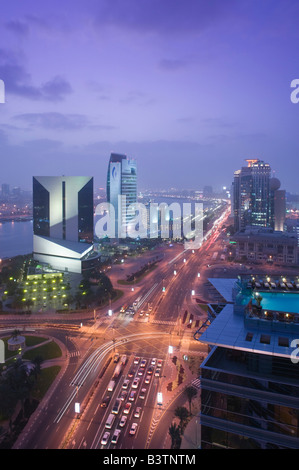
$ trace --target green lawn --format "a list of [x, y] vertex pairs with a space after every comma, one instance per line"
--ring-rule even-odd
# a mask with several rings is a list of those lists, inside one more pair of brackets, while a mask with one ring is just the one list
[[62, 356], [62, 352], [58, 345], [53, 341], [50, 342], [41, 346], [25, 352], [23, 356], [24, 361], [25, 360], [32, 360], [37, 356], [41, 356], [44, 360], [48, 360], [57, 358]]
[[38, 377], [32, 394], [33, 398], [34, 398], [40, 401], [43, 397], [55, 379], [61, 369], [60, 366], [52, 366], [42, 370], [40, 375]]

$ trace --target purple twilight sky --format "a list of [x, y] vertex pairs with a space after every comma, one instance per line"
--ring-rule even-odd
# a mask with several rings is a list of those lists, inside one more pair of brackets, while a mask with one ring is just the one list
[[1, 4], [0, 27], [0, 79], [4, 80], [6, 102], [0, 105], [0, 145], [1, 165], [0, 182], [31, 190], [32, 175], [94, 175], [96, 186], [105, 187], [107, 166], [111, 150], [136, 158], [138, 165], [138, 189], [163, 188], [202, 189], [204, 185], [212, 185], [215, 190], [231, 184], [234, 171], [244, 165], [246, 158], [259, 158], [268, 162], [281, 182], [282, 189], [299, 194], [299, 105], [291, 102], [291, 81], [299, 77], [299, 2], [294, 0], [157, 0], [11, 0]]

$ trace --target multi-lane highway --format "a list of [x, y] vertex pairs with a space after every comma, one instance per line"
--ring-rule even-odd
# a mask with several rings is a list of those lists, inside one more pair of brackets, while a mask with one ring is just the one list
[[[170, 247], [157, 268], [148, 274], [134, 290], [127, 289], [123, 302], [131, 304], [138, 299], [135, 315], [119, 312], [121, 303], [113, 306], [113, 316], [99, 315], [92, 326], [85, 326], [78, 334], [68, 341], [68, 345], [77, 348], [79, 355], [73, 356], [49, 400], [40, 407], [30, 428], [23, 439], [18, 441], [19, 448], [98, 448], [102, 447], [145, 448], [154, 411], [157, 407], [157, 393], [162, 380], [158, 377], [163, 375], [163, 367], [155, 377], [156, 364], [151, 365], [152, 359], [161, 360], [164, 367], [171, 334], [178, 331], [180, 318], [191, 297], [191, 290], [198, 281], [198, 273], [207, 264], [208, 251], [207, 247], [219, 236], [218, 228], [200, 250], [184, 250], [183, 245]], [[128, 356], [128, 361], [113, 390], [108, 394], [107, 387], [113, 373], [114, 362], [108, 362], [116, 350]], [[128, 397], [133, 390], [137, 392], [132, 402], [127, 397], [121, 401], [119, 410], [110, 429], [104, 427], [116, 401], [124, 391], [128, 391]], [[133, 375], [129, 377], [135, 355], [147, 361], [143, 375], [137, 363]], [[116, 443], [111, 442], [115, 429], [121, 429]], [[110, 399], [107, 408], [101, 407], [102, 400], [109, 395]], [[141, 379], [136, 390], [132, 389], [135, 377]], [[75, 403], [80, 403], [80, 414], [76, 416]], [[121, 389], [125, 380], [129, 380], [128, 390]], [[120, 421], [124, 414], [127, 418], [126, 423], [122, 427]], [[124, 413], [127, 403], [131, 404], [128, 414]], [[145, 370], [153, 366], [152, 374], [147, 374]], [[144, 399], [140, 394], [143, 388], [146, 390]], [[133, 423], [136, 423], [136, 430], [130, 432]], [[104, 435], [108, 431], [110, 434], [106, 442]], [[133, 415], [140, 406], [138, 417]], [[180, 339], [173, 334], [172, 339]]]

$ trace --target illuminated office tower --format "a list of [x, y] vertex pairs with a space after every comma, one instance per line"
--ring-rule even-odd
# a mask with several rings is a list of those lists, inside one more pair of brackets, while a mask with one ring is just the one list
[[126, 155], [112, 153], [109, 161], [107, 177], [107, 202], [113, 205], [115, 213], [115, 237], [118, 238], [122, 233], [122, 238], [127, 230], [128, 225], [135, 215], [135, 211], [133, 206], [137, 201], [137, 168], [136, 161], [127, 157]]
[[92, 259], [93, 247], [93, 232], [94, 228], [93, 215], [93, 178], [77, 176], [71, 177], [42, 176], [33, 178], [33, 229], [34, 237], [33, 246], [34, 258], [41, 262], [50, 264], [53, 268], [66, 271], [79, 272], [88, 268], [88, 260]]
[[270, 182], [271, 176], [271, 168], [269, 164], [257, 159], [252, 160], [247, 160], [248, 166], [236, 171], [234, 175], [233, 192], [234, 219], [235, 231], [242, 230], [248, 225], [264, 227], [271, 227], [273, 223]]

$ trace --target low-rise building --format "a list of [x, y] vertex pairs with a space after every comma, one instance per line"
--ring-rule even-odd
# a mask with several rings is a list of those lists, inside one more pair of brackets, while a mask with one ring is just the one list
[[237, 260], [264, 262], [276, 263], [284, 265], [297, 265], [299, 261], [298, 258], [298, 254], [299, 254], [296, 234], [274, 230], [270, 228], [266, 228], [246, 227], [245, 230], [237, 232], [231, 237], [231, 241], [235, 242], [235, 255]]

